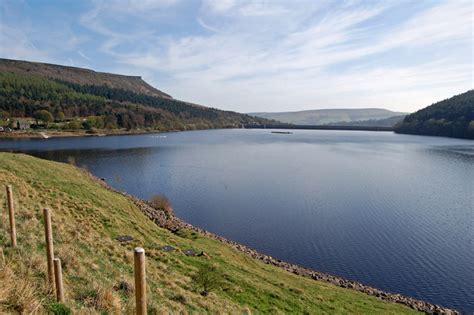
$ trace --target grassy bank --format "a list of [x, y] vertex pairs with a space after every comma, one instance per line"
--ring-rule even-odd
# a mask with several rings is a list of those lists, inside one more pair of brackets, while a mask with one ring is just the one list
[[[56, 256], [62, 259], [67, 304], [75, 313], [84, 312], [132, 313], [134, 308], [133, 297], [130, 287], [133, 283], [133, 261], [132, 251], [135, 246], [143, 246], [147, 254], [147, 269], [149, 297], [149, 308], [152, 312], [171, 311], [197, 312], [258, 313], [266, 312], [279, 313], [412, 313], [411, 309], [401, 305], [382, 301], [362, 293], [301, 277], [255, 260], [223, 243], [207, 238], [189, 230], [182, 230], [174, 234], [155, 225], [128, 198], [107, 189], [78, 169], [69, 165], [42, 160], [24, 155], [0, 153], [0, 179], [2, 204], [5, 199], [4, 184], [12, 184], [15, 196], [18, 240], [19, 249], [10, 249], [7, 229], [8, 219], [6, 208], [2, 207], [0, 225], [0, 245], [5, 253], [6, 264], [0, 267], [0, 313], [43, 311], [59, 309], [45, 285], [46, 272], [45, 249], [41, 208], [46, 207], [53, 209], [53, 228]], [[196, 277], [205, 266], [214, 266], [213, 274], [218, 280], [208, 296], [201, 296], [202, 287]], [[198, 252], [205, 251], [209, 257], [189, 257], [179, 251], [165, 252], [159, 248], [164, 245], [171, 245], [178, 249], [192, 248]], [[122, 243], [114, 239], [119, 235], [129, 235], [133, 237], [132, 241]]]

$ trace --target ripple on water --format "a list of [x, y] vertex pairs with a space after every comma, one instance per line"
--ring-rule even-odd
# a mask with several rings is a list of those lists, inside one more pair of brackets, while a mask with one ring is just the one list
[[291, 137], [276, 137], [267, 130], [218, 130], [166, 134], [166, 139], [149, 136], [95, 137], [69, 140], [53, 139], [46, 141], [0, 141], [0, 149], [26, 151], [45, 158], [64, 161], [73, 156], [78, 165], [86, 165], [96, 176], [108, 178], [121, 177], [112, 185], [146, 200], [158, 192], [163, 193], [170, 199], [177, 214], [191, 223], [245, 244], [281, 259], [362, 282], [389, 291], [395, 292], [474, 313], [474, 252], [473, 248], [474, 230], [474, 141], [401, 135], [383, 132], [305, 131], [295, 130]]

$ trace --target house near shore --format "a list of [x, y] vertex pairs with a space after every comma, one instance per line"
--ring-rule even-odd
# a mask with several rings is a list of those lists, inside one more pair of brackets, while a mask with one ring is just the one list
[[32, 123], [30, 122], [32, 121], [22, 120], [17, 120], [16, 127], [16, 129], [21, 130], [30, 129]]

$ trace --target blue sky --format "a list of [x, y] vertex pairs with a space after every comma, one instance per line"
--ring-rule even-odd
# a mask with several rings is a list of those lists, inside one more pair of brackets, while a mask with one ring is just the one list
[[473, 1], [303, 1], [261, 0], [257, 1], [233, 0], [170, 0], [46, 1], [0, 0], [0, 57], [72, 65], [101, 71], [142, 76], [146, 81], [176, 98], [205, 105], [244, 112], [263, 111], [288, 111], [321, 108], [350, 108], [377, 107], [410, 112], [473, 88]]

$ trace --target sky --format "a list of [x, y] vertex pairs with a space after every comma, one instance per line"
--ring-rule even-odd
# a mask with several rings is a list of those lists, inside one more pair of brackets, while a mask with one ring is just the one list
[[258, 0], [254, 1], [238, 0], [83, 0], [79, 1], [23, 0], [0, 0], [0, 57], [84, 67], [99, 71], [142, 76], [148, 83], [178, 99], [218, 108], [242, 112], [285, 111], [330, 108], [362, 108], [373, 107], [410, 112], [473, 88], [474, 75], [473, 56], [473, 1], [390, 0], [386, 1]]

